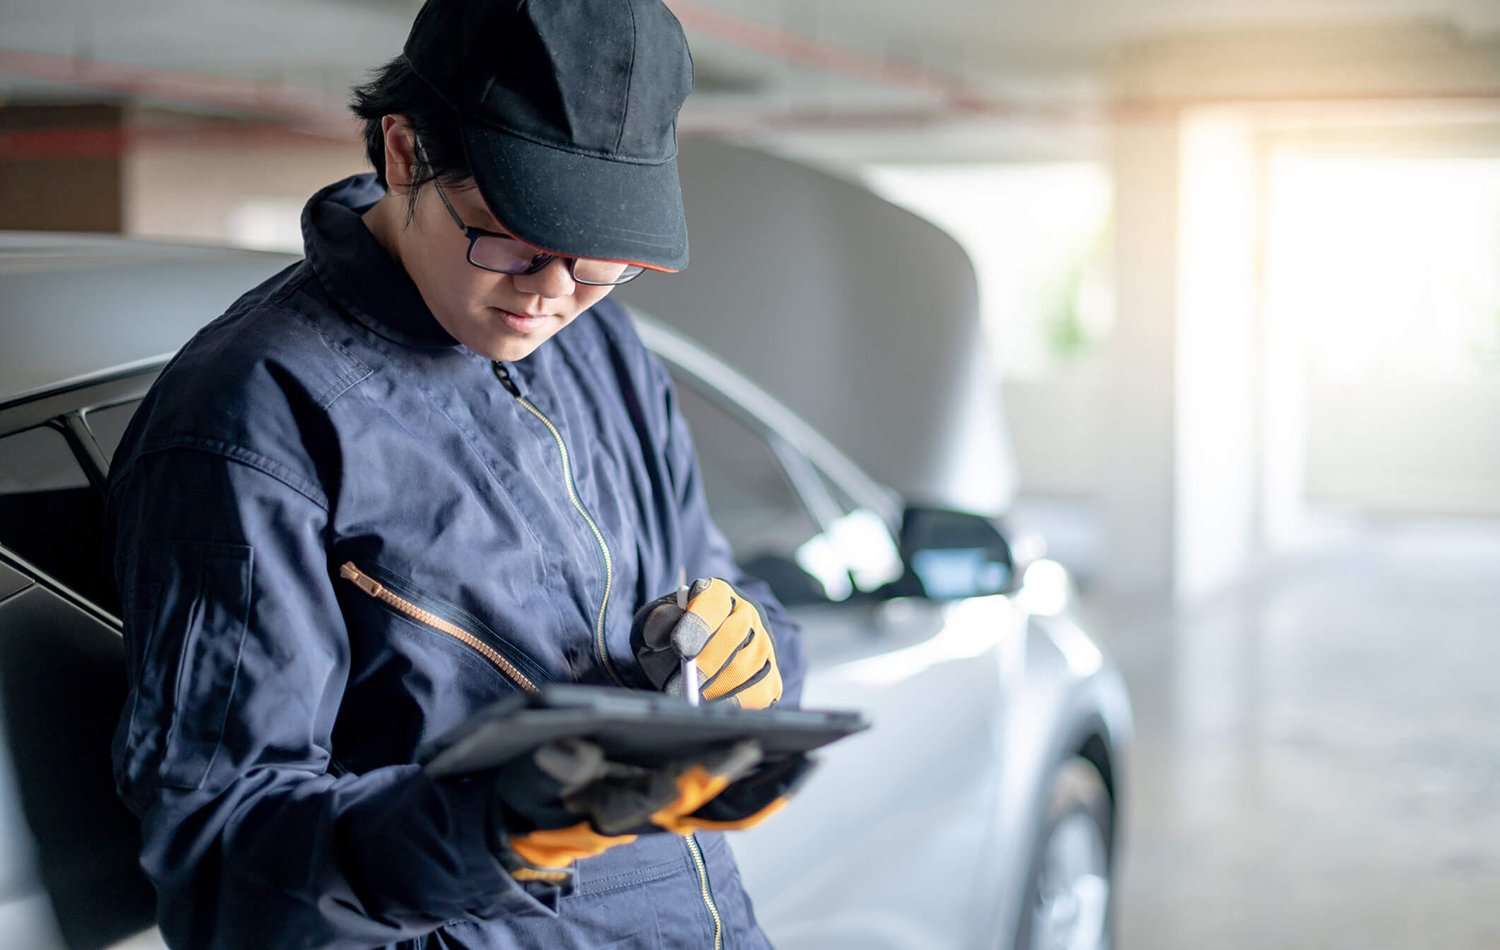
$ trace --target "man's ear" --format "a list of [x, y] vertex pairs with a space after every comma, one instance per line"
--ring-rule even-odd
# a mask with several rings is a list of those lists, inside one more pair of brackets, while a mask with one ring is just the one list
[[381, 121], [385, 152], [385, 176], [388, 191], [393, 194], [405, 194], [409, 189], [413, 176], [413, 168], [415, 161], [415, 135], [409, 122], [403, 114], [389, 114], [382, 117]]

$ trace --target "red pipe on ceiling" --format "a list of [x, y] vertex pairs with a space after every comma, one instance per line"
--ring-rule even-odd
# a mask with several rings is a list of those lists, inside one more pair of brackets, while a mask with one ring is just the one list
[[0, 132], [0, 161], [45, 160], [88, 158], [117, 158], [143, 146], [202, 148], [259, 146], [318, 147], [328, 148], [332, 144], [343, 144], [356, 156], [361, 142], [354, 133], [342, 136], [310, 132], [273, 122], [254, 123], [217, 121], [178, 127], [106, 126], [63, 126]]
[[700, 35], [714, 37], [735, 46], [801, 66], [865, 81], [941, 94], [960, 100], [968, 98], [973, 92], [961, 81], [908, 63], [892, 62], [861, 52], [833, 46], [787, 31], [766, 26], [747, 19], [718, 11], [690, 0], [673, 0], [668, 4], [683, 25]]

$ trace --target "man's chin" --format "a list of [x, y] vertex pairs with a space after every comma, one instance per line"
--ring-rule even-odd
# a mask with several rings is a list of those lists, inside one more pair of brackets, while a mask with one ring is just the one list
[[563, 322], [551, 317], [528, 331], [507, 326], [499, 317], [499, 312], [492, 309], [485, 314], [496, 318], [486, 320], [482, 325], [469, 328], [469, 334], [475, 339], [462, 341], [470, 349], [492, 360], [513, 361], [524, 359], [563, 328]]
[[528, 356], [547, 340], [551, 335], [535, 339], [523, 338], [507, 335], [502, 337], [486, 340], [482, 346], [470, 346], [477, 352], [489, 359], [510, 362], [521, 360]]

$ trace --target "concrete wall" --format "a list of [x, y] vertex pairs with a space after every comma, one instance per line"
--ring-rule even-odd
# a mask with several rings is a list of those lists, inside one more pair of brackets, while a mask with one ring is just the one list
[[1306, 422], [1306, 491], [1311, 499], [1374, 511], [1500, 515], [1500, 382], [1491, 381], [1464, 385], [1403, 383], [1400, 387], [1350, 384], [1319, 383], [1309, 386]]
[[317, 189], [338, 178], [368, 169], [361, 146], [352, 138], [348, 143], [284, 134], [270, 137], [169, 135], [160, 130], [171, 119], [146, 115], [136, 117], [136, 123], [157, 127], [157, 133], [143, 136], [122, 161], [124, 231], [130, 235], [246, 245], [268, 249], [301, 251], [297, 219], [304, 201]]
[[[123, 225], [124, 178], [119, 148], [125, 118], [121, 106], [106, 104], [54, 104], [50, 105], [14, 105], [0, 108], [0, 132], [30, 136], [30, 152], [44, 157], [22, 157], [12, 154], [0, 154], [0, 230], [52, 230], [119, 233]], [[69, 132], [79, 126], [91, 131], [87, 137]]]
[[1030, 495], [1098, 497], [1108, 476], [1100, 443], [1104, 428], [1102, 416], [1107, 368], [1097, 357], [1084, 362], [1073, 363], [1044, 378], [1009, 379], [1002, 382], [1006, 418], [1016, 453], [1019, 491]]

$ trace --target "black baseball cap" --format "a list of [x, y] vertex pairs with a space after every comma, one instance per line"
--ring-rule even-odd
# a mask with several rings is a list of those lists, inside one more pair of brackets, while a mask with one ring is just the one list
[[677, 163], [676, 117], [692, 86], [692, 60], [681, 24], [659, 0], [427, 0], [415, 19], [402, 53], [414, 72], [458, 113], [468, 160], [480, 194], [496, 218], [526, 243], [562, 255], [625, 261], [664, 271], [681, 270], [688, 262], [688, 242]]

